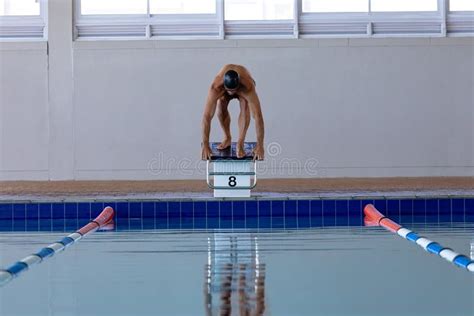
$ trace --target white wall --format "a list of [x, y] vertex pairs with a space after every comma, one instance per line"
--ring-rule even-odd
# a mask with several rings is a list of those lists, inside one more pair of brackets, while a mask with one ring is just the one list
[[[366, 177], [389, 176], [474, 176], [474, 50], [474, 38], [366, 39], [275, 40], [180, 41], [98, 41], [70, 43], [67, 32], [50, 29], [50, 52], [43, 43], [0, 43], [0, 180], [23, 179], [147, 179], [198, 178], [203, 176], [200, 154], [200, 121], [208, 86], [219, 68], [228, 62], [245, 64], [255, 77], [266, 124], [266, 144], [272, 144], [276, 154], [267, 153], [267, 162], [261, 164], [261, 174], [267, 177]], [[59, 25], [65, 25], [58, 15], [72, 9], [66, 5], [49, 12], [50, 18]], [[234, 136], [236, 133], [237, 103], [231, 105]], [[218, 141], [221, 137], [218, 124], [214, 122], [211, 139]], [[252, 125], [247, 139], [255, 140], [255, 131]]]
[[48, 137], [49, 133], [48, 122], [48, 60], [45, 43], [24, 43], [20, 45], [13, 43], [1, 43], [0, 48], [0, 179], [48, 179]]

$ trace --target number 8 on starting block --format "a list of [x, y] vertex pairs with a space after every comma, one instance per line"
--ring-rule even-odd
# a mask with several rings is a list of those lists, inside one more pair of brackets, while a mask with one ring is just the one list
[[[250, 197], [250, 191], [255, 187], [257, 182], [256, 173], [256, 161], [253, 161], [253, 149], [256, 143], [245, 143], [245, 156], [241, 158], [236, 158], [235, 143], [232, 143], [232, 146], [224, 150], [217, 150], [218, 143], [211, 143], [212, 154], [211, 159], [207, 161], [207, 183], [210, 188], [214, 190], [214, 197]], [[211, 170], [211, 164], [213, 165]]]

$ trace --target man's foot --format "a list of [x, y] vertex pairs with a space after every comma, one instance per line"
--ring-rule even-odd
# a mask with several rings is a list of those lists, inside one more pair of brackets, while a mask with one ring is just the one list
[[236, 147], [236, 154], [237, 158], [241, 158], [245, 157], [246, 153], [245, 152], [243, 143], [238, 143]]
[[231, 145], [231, 138], [225, 138], [217, 147], [217, 149], [222, 150], [229, 148]]

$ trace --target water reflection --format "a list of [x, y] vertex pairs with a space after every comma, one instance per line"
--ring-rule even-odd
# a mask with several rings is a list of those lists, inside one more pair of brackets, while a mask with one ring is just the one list
[[208, 238], [208, 261], [205, 267], [205, 273], [204, 296], [206, 315], [223, 315], [221, 316], [236, 315], [246, 316], [255, 315], [264, 315], [265, 311], [265, 272], [266, 268], [265, 263], [262, 262], [259, 254], [258, 239], [254, 234], [248, 233], [214, 233], [213, 236]]

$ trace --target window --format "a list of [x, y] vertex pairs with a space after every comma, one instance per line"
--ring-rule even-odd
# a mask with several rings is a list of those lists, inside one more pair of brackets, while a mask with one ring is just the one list
[[148, 14], [148, 4], [149, 6], [150, 14], [216, 14], [216, 0], [131, 0], [81, 0], [81, 15], [122, 15], [126, 14], [131, 15]]
[[447, 22], [446, 20], [447, 33], [453, 36], [474, 36], [474, 0], [446, 0], [449, 5], [449, 10], [447, 13]]
[[268, 38], [277, 38], [281, 37], [288, 38], [295, 37], [295, 0], [224, 0], [224, 30], [226, 38], [257, 38], [261, 37]]
[[[243, 38], [294, 38], [317, 37], [405, 37], [474, 36], [474, 0], [239, 0], [73, 0], [75, 4], [75, 38], [106, 37], [152, 39], [206, 39]], [[22, 9], [20, 3], [29, 3], [30, 8], [27, 14], [38, 12], [39, 2], [48, 0], [0, 0], [3, 12], [17, 12]], [[15, 3], [16, 8], [4, 6], [6, 2]]]
[[216, 0], [150, 0], [150, 10], [151, 14], [216, 14]]
[[326, 13], [332, 13], [336, 12], [340, 13], [359, 12], [407, 12], [430, 11], [437, 11], [437, 0], [360, 0], [303, 0], [302, 4], [303, 12]]
[[84, 15], [97, 15], [120, 14], [147, 14], [147, 0], [81, 0], [81, 13]]
[[222, 33], [219, 23], [217, 4], [217, 0], [75, 0], [76, 5], [75, 28], [75, 38], [110, 37], [145, 38], [185, 38], [190, 37], [198, 39], [215, 38], [220, 38]]
[[300, 36], [312, 36], [331, 37], [338, 36], [355, 37], [368, 36], [372, 37], [403, 36], [436, 36], [443, 33], [442, 15], [438, 8], [438, 0], [303, 0], [302, 5], [303, 13], [299, 20]]
[[0, 0], [0, 40], [7, 39], [7, 40], [38, 39], [45, 39], [45, 18], [46, 0]]
[[437, 2], [439, 0], [371, 0], [371, 12], [409, 12], [432, 11], [438, 11]]
[[291, 20], [294, 16], [294, 0], [225, 0], [225, 20]]
[[40, 4], [38, 0], [0, 0], [0, 16], [40, 16]]
[[450, 0], [449, 7], [450, 11], [474, 11], [474, 0]]
[[342, 12], [368, 12], [369, 6], [368, 0], [303, 0], [302, 5], [302, 11], [305, 12], [321, 13]]

